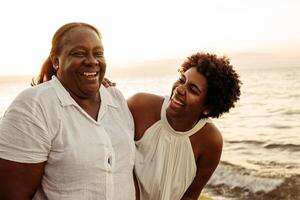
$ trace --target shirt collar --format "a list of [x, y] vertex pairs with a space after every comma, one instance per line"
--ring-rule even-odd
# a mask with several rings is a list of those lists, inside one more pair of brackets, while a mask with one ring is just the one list
[[116, 108], [120, 107], [119, 106], [118, 102], [116, 98], [116, 97], [113, 96], [111, 92], [110, 94], [108, 90], [112, 90], [114, 88], [105, 88], [102, 84], [100, 88], [101, 103], [102, 103], [109, 106]]
[[[78, 105], [61, 83], [57, 78], [57, 77], [53, 75], [50, 82], [56, 92], [62, 106]], [[103, 105], [107, 105], [115, 108], [119, 107], [119, 106], [115, 98], [106, 90], [109, 90], [102, 85], [101, 85], [100, 89], [101, 103]]]

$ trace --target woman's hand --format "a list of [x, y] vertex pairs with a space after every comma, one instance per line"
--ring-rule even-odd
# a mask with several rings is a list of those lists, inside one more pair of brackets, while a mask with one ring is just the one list
[[116, 84], [115, 82], [112, 82], [108, 79], [104, 77], [103, 82], [102, 80], [102, 85], [107, 88], [109, 87], [113, 87], [117, 85]]

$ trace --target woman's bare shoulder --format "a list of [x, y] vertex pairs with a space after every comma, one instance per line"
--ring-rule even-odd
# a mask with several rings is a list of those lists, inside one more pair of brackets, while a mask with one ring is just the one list
[[222, 135], [220, 131], [214, 123], [206, 123], [206, 124], [203, 128], [202, 133], [210, 142], [212, 144], [217, 145], [221, 145], [223, 143], [223, 139]]
[[161, 107], [163, 103], [164, 99], [164, 97], [152, 94], [146, 93], [138, 93], [129, 98], [127, 101], [129, 108], [132, 114], [134, 119], [135, 129], [135, 140], [139, 140], [143, 135], [146, 130], [157, 121], [161, 119], [160, 118]]
[[202, 129], [201, 129], [194, 135], [193, 140], [196, 144], [196, 146], [200, 147], [201, 149], [202, 154], [205, 153], [211, 153], [216, 154], [217, 158], [219, 153], [221, 153], [223, 145], [223, 139], [222, 135], [220, 131], [214, 123], [206, 123]]
[[147, 93], [137, 93], [127, 99], [128, 107], [129, 105], [130, 110], [136, 111], [138, 112], [142, 110], [144, 111], [146, 108], [146, 110], [151, 109], [152, 111], [156, 110], [160, 110], [160, 108], [164, 100], [164, 97], [158, 95]]

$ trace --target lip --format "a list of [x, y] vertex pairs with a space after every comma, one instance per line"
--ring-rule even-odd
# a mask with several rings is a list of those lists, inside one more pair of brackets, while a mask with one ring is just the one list
[[78, 73], [82, 76], [89, 77], [93, 77], [98, 76], [100, 72], [98, 71], [82, 71], [84, 72], [80, 72]]
[[84, 80], [91, 82], [91, 81], [94, 82], [98, 80], [99, 80], [100, 72], [101, 71], [83, 71], [78, 73], [80, 77]]
[[181, 98], [178, 96], [177, 97], [177, 93], [175, 89], [174, 93], [171, 98], [171, 102], [173, 106], [174, 107], [179, 108], [183, 108], [185, 105], [185, 101]]
[[177, 105], [180, 106], [184, 106], [184, 103], [181, 103], [183, 102], [175, 98], [171, 98], [172, 102]]

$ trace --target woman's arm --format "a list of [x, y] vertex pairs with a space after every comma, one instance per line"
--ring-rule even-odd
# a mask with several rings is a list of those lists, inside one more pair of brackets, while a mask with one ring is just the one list
[[197, 169], [196, 176], [193, 181], [192, 183], [187, 190], [181, 200], [197, 200], [202, 190], [215, 170], [219, 163], [222, 151], [223, 141], [222, 136], [218, 129], [214, 126], [214, 125], [210, 124], [208, 125], [209, 129], [202, 133], [200, 133], [206, 136], [202, 139], [202, 140], [199, 145], [201, 145], [203, 150], [197, 160]]
[[33, 164], [20, 163], [2, 159], [0, 157], [0, 200], [28, 200], [32, 199], [34, 195], [40, 184], [44, 170], [45, 162], [41, 163]]
[[[32, 198], [40, 184], [44, 171], [45, 164], [50, 151], [51, 151], [52, 139], [56, 130], [60, 128], [59, 120], [58, 118], [59, 114], [58, 110], [53, 111], [55, 107], [52, 101], [46, 95], [42, 95], [35, 87], [27, 89], [20, 93], [8, 108], [0, 121], [0, 199], [23, 200], [32, 199]], [[53, 121], [50, 116], [54, 119]], [[50, 110], [54, 112], [49, 112]]]
[[132, 114], [134, 119], [135, 129], [135, 140], [137, 140], [141, 139], [145, 131], [153, 124], [160, 119], [160, 111], [164, 98], [160, 96], [152, 94], [144, 93], [138, 93], [127, 99], [127, 103], [129, 108]]

